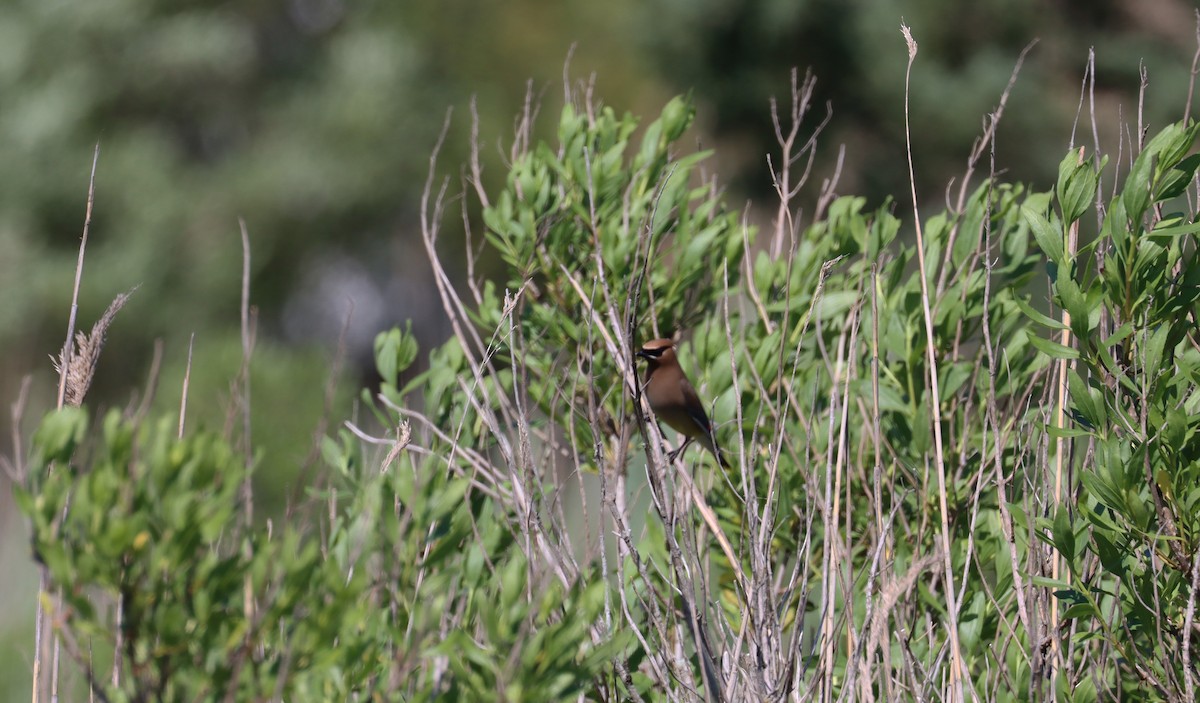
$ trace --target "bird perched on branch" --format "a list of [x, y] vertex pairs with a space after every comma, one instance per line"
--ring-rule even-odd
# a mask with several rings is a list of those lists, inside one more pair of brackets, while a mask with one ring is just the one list
[[647, 341], [635, 355], [648, 361], [648, 367], [643, 387], [646, 398], [656, 417], [686, 438], [683, 444], [668, 456], [673, 461], [694, 440], [710, 451], [724, 468], [729, 466], [716, 442], [715, 430], [698, 395], [679, 364], [674, 349], [674, 341], [665, 338]]

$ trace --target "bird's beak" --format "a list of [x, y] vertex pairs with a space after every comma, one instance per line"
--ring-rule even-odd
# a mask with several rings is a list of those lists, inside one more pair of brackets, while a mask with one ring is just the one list
[[639, 358], [648, 359], [652, 358], [650, 354], [643, 350], [638, 350], [634, 355]]

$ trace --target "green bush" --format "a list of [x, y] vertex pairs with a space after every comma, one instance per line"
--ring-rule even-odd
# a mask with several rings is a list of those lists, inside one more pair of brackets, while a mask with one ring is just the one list
[[1068, 619], [1078, 619], [1071, 637], [1083, 646], [1105, 646], [1121, 663], [1121, 681], [1109, 683], [1115, 691], [1184, 700], [1194, 693], [1196, 630], [1188, 630], [1196, 607], [1200, 522], [1200, 448], [1196, 435], [1200, 422], [1200, 347], [1196, 347], [1195, 305], [1200, 292], [1200, 268], [1196, 264], [1195, 236], [1200, 230], [1194, 215], [1170, 211], [1194, 182], [1200, 155], [1191, 155], [1200, 125], [1172, 124], [1150, 140], [1134, 161], [1119, 195], [1097, 210], [1103, 217], [1097, 238], [1073, 252], [1066, 231], [1089, 210], [1097, 195], [1097, 167], [1069, 153], [1060, 170], [1056, 213], [1032, 210], [1025, 212], [1051, 268], [1053, 303], [1069, 314], [1070, 325], [1039, 317], [1050, 329], [1068, 331], [1075, 345], [1042, 344], [1043, 354], [1072, 364], [1064, 380], [1069, 386], [1071, 424], [1054, 430], [1064, 456], [1080, 456], [1075, 496], [1038, 521], [1037, 531], [1062, 555], [1067, 568], [1062, 580], [1051, 583]]
[[[218, 437], [198, 432], [177, 439], [167, 422], [139, 424], [112, 412], [94, 429], [84, 409], [64, 409], [42, 421], [20, 503], [32, 521], [34, 552], [55, 588], [44, 599], [56, 628], [97, 691], [109, 699], [462, 700], [759, 700], [789, 698], [1085, 700], [1134, 697], [1184, 701], [1194, 692], [1198, 522], [1197, 391], [1195, 216], [1167, 211], [1194, 182], [1196, 126], [1175, 124], [1147, 143], [1112, 202], [1097, 197], [1105, 161], [1068, 154], [1053, 193], [987, 178], [909, 237], [899, 206], [825, 194], [804, 227], [789, 197], [802, 182], [779, 169], [780, 216], [767, 237], [724, 203], [699, 154], [677, 152], [693, 113], [689, 100], [676, 99], [649, 125], [578, 98], [561, 110], [557, 142], [517, 148], [503, 188], [478, 195], [484, 236], [509, 273], [503, 281], [450, 285], [436, 247], [446, 194], [431, 186], [423, 235], [455, 337], [429, 352], [428, 371], [401, 383], [419, 352], [409, 330], [380, 333], [375, 346], [381, 392], [362, 396], [382, 439], [348, 422], [320, 444], [326, 470], [313, 482], [297, 519], [271, 530], [240, 521], [247, 462]], [[725, 472], [696, 450], [673, 466], [664, 460], [664, 437], [642, 404], [634, 352], [643, 341], [684, 331], [679, 355], [711, 411], [735, 468]], [[1100, 230], [1088, 240], [1076, 225], [1094, 209]], [[114, 656], [123, 674], [117, 686], [102, 672]], [[786, 143], [779, 163], [795, 163]]]

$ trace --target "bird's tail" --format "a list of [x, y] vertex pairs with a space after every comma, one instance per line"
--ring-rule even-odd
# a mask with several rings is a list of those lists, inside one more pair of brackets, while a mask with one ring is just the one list
[[715, 436], [712, 433], [699, 437], [698, 440], [709, 452], [713, 454], [723, 468], [730, 470], [731, 466], [726, 459], [724, 454], [716, 442]]

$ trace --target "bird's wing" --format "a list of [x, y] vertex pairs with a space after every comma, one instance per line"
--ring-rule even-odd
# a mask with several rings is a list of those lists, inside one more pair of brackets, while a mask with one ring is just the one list
[[701, 443], [711, 451], [723, 467], [730, 469], [730, 465], [723, 455], [723, 453], [717, 444], [715, 430], [704, 408], [703, 404], [695, 390], [685, 376], [681, 382], [681, 390], [684, 397], [689, 416], [693, 422], [701, 428], [704, 434]]
[[713, 428], [710, 420], [704, 408], [704, 405], [694, 388], [686, 377], [681, 377], [681, 391], [685, 401], [684, 405], [688, 409], [688, 413], [694, 422], [701, 427], [704, 433], [710, 436], [713, 434]]

